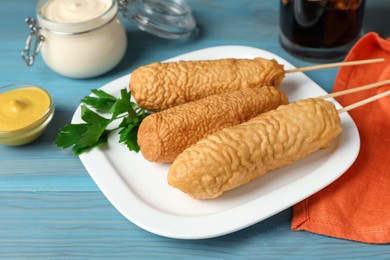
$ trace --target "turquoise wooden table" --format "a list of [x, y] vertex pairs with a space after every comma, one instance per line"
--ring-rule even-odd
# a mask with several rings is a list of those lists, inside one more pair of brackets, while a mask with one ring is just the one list
[[[246, 45], [267, 50], [280, 56], [298, 67], [312, 64], [292, 57], [281, 48], [278, 42], [278, 1], [193, 0], [189, 1], [198, 22], [198, 34], [185, 41], [174, 41], [161, 39], [138, 30], [129, 22], [125, 21], [129, 42], [125, 57], [116, 68], [103, 76], [84, 80], [78, 80], [62, 77], [50, 70], [39, 56], [34, 67], [27, 68], [19, 55], [28, 34], [28, 29], [24, 22], [24, 17], [35, 16], [35, 0], [2, 0], [0, 4], [0, 84], [27, 83], [39, 85], [47, 89], [54, 98], [56, 113], [46, 132], [37, 140], [29, 145], [18, 147], [0, 146], [0, 258], [5, 259], [55, 259], [59, 258], [70, 259], [130, 258], [139, 259], [178, 259], [182, 258], [205, 259], [279, 259], [283, 258], [298, 259], [344, 259], [349, 258], [390, 259], [390, 245], [370, 245], [322, 236], [306, 232], [298, 232], [290, 230], [291, 209], [287, 209], [259, 223], [234, 233], [211, 239], [197, 240], [179, 240], [162, 237], [143, 230], [130, 222], [115, 209], [98, 188], [78, 158], [73, 156], [70, 151], [57, 148], [54, 143], [60, 127], [69, 122], [82, 97], [89, 94], [91, 90], [129, 73], [140, 65], [169, 58], [181, 54], [206, 47], [226, 45]], [[387, 25], [390, 2], [385, 0], [368, 1], [364, 31], [376, 31], [384, 37], [390, 36], [390, 29]], [[319, 71], [306, 74], [326, 90], [330, 92], [338, 69]]]

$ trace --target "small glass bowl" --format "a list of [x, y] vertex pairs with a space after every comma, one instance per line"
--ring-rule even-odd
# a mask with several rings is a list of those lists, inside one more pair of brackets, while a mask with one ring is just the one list
[[[9, 91], [27, 88], [36, 88], [44, 92], [48, 96], [49, 100], [49, 105], [44, 113], [38, 119], [31, 123], [21, 128], [16, 129], [12, 130], [0, 130], [0, 145], [17, 146], [23, 145], [31, 142], [38, 138], [44, 131], [51, 120], [54, 114], [54, 104], [51, 95], [44, 89], [35, 85], [17, 84], [0, 87], [0, 95]], [[8, 104], [0, 104], [0, 109]]]

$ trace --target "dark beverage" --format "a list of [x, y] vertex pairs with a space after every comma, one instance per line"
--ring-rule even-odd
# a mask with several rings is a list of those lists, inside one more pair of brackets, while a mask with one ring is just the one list
[[280, 41], [282, 45], [287, 51], [291, 53], [307, 59], [322, 61], [330, 61], [342, 59], [360, 35], [363, 20], [365, 0], [281, 0], [280, 9]]

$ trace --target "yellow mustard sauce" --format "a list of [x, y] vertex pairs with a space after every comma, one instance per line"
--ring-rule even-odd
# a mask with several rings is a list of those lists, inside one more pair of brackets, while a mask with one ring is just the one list
[[34, 87], [27, 87], [25, 88], [11, 90], [0, 94], [0, 131], [13, 131], [27, 127], [31, 125], [43, 116], [49, 110], [51, 101], [49, 95], [41, 89]]

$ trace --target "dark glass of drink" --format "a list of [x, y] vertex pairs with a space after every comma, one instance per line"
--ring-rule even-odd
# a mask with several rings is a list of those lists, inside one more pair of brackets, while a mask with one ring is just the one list
[[280, 30], [279, 39], [283, 48], [290, 53], [303, 59], [321, 62], [329, 62], [343, 59], [354, 43], [360, 36], [363, 21], [365, 0], [280, 0]]

